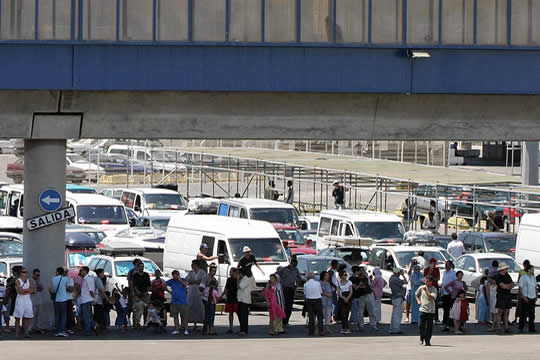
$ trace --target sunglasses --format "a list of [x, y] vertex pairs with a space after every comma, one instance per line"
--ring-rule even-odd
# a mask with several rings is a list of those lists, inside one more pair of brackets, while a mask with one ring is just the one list
[[21, 271], [21, 274], [26, 274], [29, 272], [25, 271]]

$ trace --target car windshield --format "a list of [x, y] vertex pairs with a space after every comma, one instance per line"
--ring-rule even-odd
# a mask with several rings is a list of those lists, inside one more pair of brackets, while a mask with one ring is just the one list
[[[398, 260], [399, 266], [404, 268], [408, 266], [411, 262], [412, 258], [418, 256], [418, 251], [399, 251], [395, 253]], [[423, 257], [428, 264], [431, 258], [435, 258], [438, 265], [444, 265], [446, 260], [440, 252], [436, 251], [424, 251], [424, 255]]]
[[287, 260], [284, 249], [279, 238], [269, 238], [267, 239], [231, 239], [230, 243], [233, 259], [234, 262], [238, 262], [243, 255], [243, 250], [244, 246], [248, 246], [252, 251], [253, 256], [260, 262], [283, 262]]
[[486, 238], [486, 244], [488, 252], [509, 252], [515, 250], [516, 246], [516, 237], [496, 237], [492, 238]]
[[296, 224], [298, 220], [297, 214], [294, 209], [288, 208], [256, 208], [250, 210], [250, 218], [254, 220], [258, 220], [265, 221], [273, 223], [286, 224]]
[[488, 259], [480, 259], [478, 260], [480, 268], [481, 269], [491, 269], [492, 263], [495, 260], [497, 260], [499, 264], [503, 263], [503, 262], [507, 264], [511, 268], [507, 271], [514, 273], [519, 273], [521, 270], [519, 266], [513, 259], [505, 258], [490, 258]]
[[455, 262], [455, 258], [446, 250], [442, 249], [443, 250], [440, 250], [443, 255], [447, 260], [451, 260], [451, 261]]
[[369, 261], [370, 252], [366, 250], [363, 251], [359, 249], [353, 249], [345, 250], [337, 249], [338, 257], [342, 258], [350, 264], [353, 265], [360, 265]]
[[[134, 265], [133, 266], [132, 261], [116, 261], [115, 264], [116, 276], [121, 277], [126, 277], [131, 269], [133, 269]], [[142, 262], [144, 262], [144, 271], [149, 274], [153, 275], [158, 268], [156, 266], [153, 262], [147, 260]]]
[[87, 236], [91, 239], [97, 244], [101, 243], [101, 242], [106, 236], [104, 232], [96, 231], [82, 231], [78, 232], [72, 232], [75, 234], [83, 234]]
[[97, 255], [97, 252], [72, 252], [68, 254], [68, 268], [75, 268], [84, 266], [88, 266], [88, 261], [90, 257]]
[[293, 241], [297, 245], [303, 245], [306, 243], [305, 239], [299, 231], [295, 229], [278, 229], [277, 231], [279, 235], [282, 240]]
[[169, 219], [154, 219], [156, 220], [151, 220], [151, 227], [157, 229], [164, 231], [167, 231], [168, 223], [169, 223]]
[[400, 222], [356, 222], [355, 224], [359, 232], [359, 236], [363, 238], [371, 238], [375, 240], [379, 240], [392, 238], [402, 240], [404, 235], [404, 228]]
[[79, 224], [126, 224], [128, 223], [126, 215], [123, 206], [109, 206], [105, 205], [101, 206], [96, 206], [84, 205], [77, 207], [77, 216]]
[[173, 210], [185, 210], [185, 205], [182, 198], [180, 194], [145, 194], [144, 197], [146, 203], [150, 209]]
[[15, 256], [19, 257], [23, 255], [23, 245], [22, 243], [18, 241], [8, 240], [0, 240], [0, 257]]

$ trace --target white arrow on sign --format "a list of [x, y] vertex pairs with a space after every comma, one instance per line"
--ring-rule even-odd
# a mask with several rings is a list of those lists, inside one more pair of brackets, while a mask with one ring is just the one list
[[60, 199], [58, 198], [52, 198], [49, 196], [46, 197], [41, 200], [46, 204], [49, 205], [52, 203], [60, 203]]

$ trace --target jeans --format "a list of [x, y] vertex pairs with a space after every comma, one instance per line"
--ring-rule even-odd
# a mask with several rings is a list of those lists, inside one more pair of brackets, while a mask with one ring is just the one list
[[239, 311], [238, 314], [240, 325], [240, 332], [246, 333], [247, 335], [248, 331], [248, 330], [249, 308], [250, 304], [240, 302], [238, 303], [239, 307]]
[[404, 299], [400, 297], [398, 298], [392, 298], [392, 307], [393, 305], [392, 311], [391, 322], [389, 331], [392, 333], [396, 333], [400, 331], [400, 325], [402, 320], [403, 308]]
[[322, 303], [321, 299], [306, 299], [305, 304], [306, 310], [308, 314], [309, 328], [309, 335], [315, 335], [315, 323], [317, 320], [319, 335], [323, 334], [324, 328], [323, 314]]
[[283, 321], [284, 324], [288, 324], [292, 313], [294, 301], [294, 298], [296, 293], [296, 289], [293, 287], [284, 287], [283, 289], [284, 301], [285, 301], [284, 308], [285, 306], [284, 311], [286, 315], [285, 319]]
[[430, 313], [420, 312], [420, 319], [419, 326], [420, 336], [420, 340], [425, 342], [425, 344], [430, 344], [431, 338], [432, 338], [433, 324], [435, 316], [435, 314], [434, 313]]
[[92, 317], [92, 302], [88, 302], [80, 305], [81, 317], [83, 322], [84, 330], [86, 333], [90, 333], [95, 327], [96, 325]]
[[115, 326], [119, 327], [122, 326], [126, 326], [126, 328], [128, 324], [127, 321], [127, 308], [121, 308], [117, 313], [117, 317], [115, 322]]
[[453, 327], [453, 323], [449, 316], [450, 315], [450, 311], [452, 307], [454, 301], [452, 298], [450, 294], [446, 295], [442, 295], [443, 315], [443, 324], [448, 327]]
[[376, 318], [374, 312], [373, 303], [373, 299], [372, 294], [368, 294], [352, 300], [351, 313], [350, 321], [353, 323], [357, 323], [360, 327], [364, 327], [364, 311], [366, 308], [369, 315], [370, 324], [372, 327], [376, 327]]
[[[338, 316], [341, 323], [342, 330], [350, 330], [349, 319], [350, 312], [351, 306], [351, 302], [345, 302], [340, 296], [339, 301], [339, 311]], [[345, 298], [349, 296], [349, 292], [345, 292], [341, 295]]]
[[522, 301], [519, 316], [520, 314], [519, 321], [519, 328], [521, 331], [524, 327], [527, 319], [528, 319], [528, 323], [529, 331], [535, 331], [535, 299], [530, 299], [530, 297], [528, 302]]
[[333, 316], [336, 317], [337, 317], [339, 310], [339, 303], [337, 293], [335, 290], [332, 294], [333, 312]]
[[378, 323], [380, 323], [382, 318], [381, 310], [382, 304], [382, 298], [379, 298], [375, 297], [374, 300], [374, 311], [377, 324]]
[[67, 307], [68, 303], [67, 301], [65, 302], [54, 302], [55, 325], [56, 331], [62, 333], [66, 332], [67, 316]]
[[214, 303], [210, 303], [207, 301], [203, 301], [203, 302], [205, 306], [205, 320], [203, 328], [206, 330], [209, 326], [214, 326], [216, 308], [216, 304]]

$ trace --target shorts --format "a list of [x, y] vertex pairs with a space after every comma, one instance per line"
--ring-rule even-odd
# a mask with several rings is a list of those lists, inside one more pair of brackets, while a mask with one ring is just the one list
[[496, 300], [496, 308], [500, 310], [508, 310], [512, 308], [513, 304], [513, 297], [512, 295], [497, 293]]
[[16, 304], [15, 307], [13, 315], [14, 317], [19, 319], [24, 318], [33, 318], [33, 310], [31, 302], [26, 304]]
[[230, 313], [238, 313], [239, 306], [238, 303], [226, 303], [225, 306], [225, 312]]
[[189, 314], [189, 305], [185, 304], [170, 304], [170, 313], [172, 317], [176, 317], [176, 316], [180, 315], [181, 318], [187, 318]]

